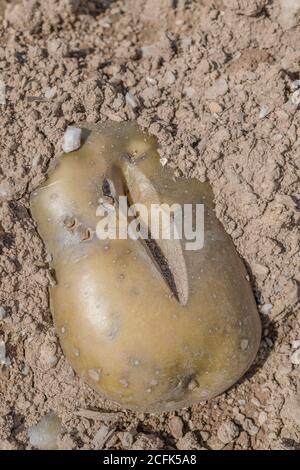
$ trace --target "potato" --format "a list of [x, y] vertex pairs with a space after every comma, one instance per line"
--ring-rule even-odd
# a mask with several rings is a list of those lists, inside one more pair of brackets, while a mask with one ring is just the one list
[[[261, 327], [253, 295], [247, 280], [244, 266], [228, 236], [214, 214], [210, 187], [193, 179], [175, 179], [171, 170], [160, 165], [155, 138], [143, 134], [136, 124], [130, 122], [99, 125], [89, 132], [80, 150], [63, 156], [45, 183], [31, 197], [31, 209], [40, 234], [53, 258], [53, 267], [56, 271], [57, 285], [50, 288], [50, 302], [56, 328], [64, 353], [77, 373], [97, 391], [126, 408], [156, 412], [162, 412], [188, 406], [218, 395], [236, 382], [248, 368], [254, 359], [260, 342]], [[113, 201], [116, 211], [117, 195], [127, 195], [130, 203], [141, 203], [148, 208], [153, 204], [205, 204], [203, 249], [186, 250], [188, 240], [166, 239], [149, 240], [117, 239], [101, 240], [96, 235], [99, 205]], [[152, 235], [154, 226], [140, 213], [140, 225]]]

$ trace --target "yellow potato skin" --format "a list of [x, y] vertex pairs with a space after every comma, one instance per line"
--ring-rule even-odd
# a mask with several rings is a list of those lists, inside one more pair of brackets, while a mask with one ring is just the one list
[[[168, 411], [191, 405], [218, 395], [236, 382], [248, 368], [254, 359], [260, 343], [261, 327], [254, 298], [246, 277], [245, 269], [230, 239], [216, 218], [213, 210], [211, 190], [208, 186], [197, 181], [182, 179], [175, 181], [171, 171], [161, 167], [154, 138], [143, 134], [134, 123], [113, 123], [99, 126], [90, 133], [81, 149], [68, 155], [64, 155], [45, 183], [32, 195], [31, 208], [40, 234], [53, 258], [52, 267], [56, 270], [57, 285], [50, 289], [51, 310], [64, 353], [77, 373], [96, 390], [126, 408], [157, 412]], [[134, 240], [100, 240], [94, 235], [91, 240], [81, 241], [78, 233], [68, 230], [64, 222], [67, 217], [74, 217], [84, 226], [94, 230], [99, 219], [96, 215], [103, 179], [112, 174], [112, 167], [120, 169], [134, 197], [147, 204], [153, 199], [169, 203], [205, 203], [205, 240], [203, 249], [196, 251], [183, 251], [182, 258], [186, 266], [189, 298], [184, 306], [176, 300], [142, 243]], [[134, 178], [130, 181], [128, 164], [133, 172], [135, 168], [146, 176], [155, 191], [145, 195]], [[131, 157], [131, 162], [125, 157], [128, 153]]]

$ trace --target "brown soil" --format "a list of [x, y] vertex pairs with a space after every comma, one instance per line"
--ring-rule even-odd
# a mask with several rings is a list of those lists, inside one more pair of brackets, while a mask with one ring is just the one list
[[[6, 314], [0, 321], [0, 339], [5, 342], [8, 362], [0, 367], [0, 449], [31, 449], [25, 429], [51, 410], [62, 418], [65, 432], [60, 441], [60, 448], [94, 449], [98, 447], [148, 449], [292, 449], [300, 447], [300, 322], [297, 307], [299, 274], [299, 236], [297, 231], [299, 184], [300, 120], [299, 104], [294, 90], [300, 77], [300, 25], [284, 30], [279, 22], [280, 0], [240, 0], [137, 0], [117, 1], [27, 0], [8, 8], [0, 28], [0, 78], [6, 85], [6, 105], [0, 105], [0, 307]], [[162, 156], [178, 173], [209, 181], [214, 191], [217, 214], [246, 263], [263, 322], [263, 338], [256, 362], [240, 383], [218, 398], [191, 408], [158, 416], [123, 411], [101, 398], [79, 380], [65, 360], [56, 338], [49, 309], [47, 288], [53, 281], [48, 258], [29, 212], [29, 194], [44, 180], [49, 164], [60, 155], [63, 131], [69, 123], [107, 121], [135, 119], [158, 138]], [[134, 110], [124, 100], [128, 90], [139, 99], [140, 106]], [[49, 87], [56, 87], [56, 96], [47, 100], [43, 93]], [[100, 445], [96, 434], [111, 429]]]

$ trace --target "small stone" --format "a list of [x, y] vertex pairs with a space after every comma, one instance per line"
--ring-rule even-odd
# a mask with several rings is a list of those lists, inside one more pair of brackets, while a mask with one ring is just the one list
[[211, 113], [215, 113], [216, 114], [221, 113], [223, 109], [221, 105], [216, 102], [212, 101], [213, 102], [210, 102], [208, 106], [209, 106], [209, 109]]
[[104, 424], [102, 424], [96, 433], [94, 437], [94, 444], [96, 445], [97, 449], [102, 449], [107, 441], [108, 441], [115, 431], [116, 428], [108, 426]]
[[5, 83], [1, 80], [0, 81], [0, 105], [5, 105], [6, 103], [6, 87]]
[[145, 88], [141, 94], [142, 97], [145, 102], [146, 103], [150, 103], [155, 100], [159, 98], [161, 94], [160, 90], [155, 86], [150, 86], [146, 88]]
[[125, 98], [127, 105], [131, 107], [132, 109], [136, 109], [140, 107], [140, 102], [138, 98], [136, 96], [129, 92], [127, 92]]
[[169, 421], [169, 428], [172, 435], [175, 439], [178, 439], [182, 437], [183, 435], [183, 423], [182, 419], [178, 416], [173, 416]]
[[6, 360], [6, 345], [4, 341], [2, 340], [0, 340], [0, 365], [4, 365]]
[[299, 89], [295, 91], [294, 91], [291, 96], [291, 100], [292, 104], [296, 105], [294, 106], [299, 106], [300, 104], [300, 89]]
[[290, 87], [291, 91], [294, 91], [298, 89], [299, 87], [300, 89], [300, 80], [299, 79], [292, 82]]
[[290, 360], [293, 365], [299, 365], [300, 363], [300, 348], [298, 349], [290, 356]]
[[266, 106], [262, 106], [259, 113], [259, 119], [263, 119], [268, 115], [269, 111], [267, 107]]
[[157, 84], [157, 81], [153, 78], [148, 76], [147, 78], [146, 76], [146, 80], [147, 84], [153, 86]]
[[260, 411], [258, 418], [258, 422], [261, 426], [266, 422], [268, 417], [267, 414], [267, 412], [266, 414], [263, 410], [261, 413]]
[[6, 316], [6, 309], [5, 311], [4, 307], [0, 307], [0, 320], [3, 320]]
[[207, 89], [205, 94], [207, 99], [212, 100], [214, 100], [219, 97], [225, 95], [228, 91], [228, 85], [227, 81], [223, 78], [218, 78], [215, 82], [211, 87]]
[[210, 435], [207, 431], [200, 431], [201, 439], [202, 437], [203, 442], [205, 442], [209, 439]]
[[6, 367], [10, 367], [11, 365], [11, 359], [10, 358], [6, 356], [4, 364]]
[[10, 198], [13, 194], [13, 189], [10, 184], [7, 180], [4, 180], [0, 182], [0, 199], [5, 199]]
[[103, 28], [107, 29], [111, 28], [112, 24], [112, 20], [108, 17], [103, 17], [105, 18], [100, 18], [98, 22], [99, 25]]
[[8, 367], [11, 365], [11, 361], [9, 357], [7, 356], [6, 355], [6, 344], [4, 340], [0, 339], [0, 365], [2, 365]]
[[267, 267], [259, 263], [253, 263], [252, 265], [253, 273], [258, 276], [266, 276], [268, 274], [269, 270]]
[[80, 148], [81, 144], [81, 133], [82, 133], [81, 129], [74, 126], [68, 126], [66, 130], [64, 135], [63, 150], [66, 153], [68, 153], [76, 150]]
[[132, 428], [131, 430], [123, 432], [118, 433], [118, 436], [121, 442], [123, 447], [126, 448], [130, 449], [132, 446], [134, 440], [134, 436], [135, 436], [137, 432], [135, 428]]
[[21, 373], [26, 376], [26, 374], [27, 376], [30, 370], [29, 366], [26, 364], [24, 364], [21, 370]]
[[260, 407], [261, 405], [260, 401], [255, 397], [254, 396], [251, 400], [251, 404], [252, 402], [256, 407]]
[[39, 353], [39, 361], [43, 369], [43, 370], [47, 370], [51, 368], [55, 367], [58, 361], [57, 352], [57, 347], [56, 343], [50, 340], [46, 336], [45, 340], [41, 346]]
[[167, 71], [164, 77], [164, 80], [167, 85], [171, 85], [175, 83], [176, 79], [176, 77], [174, 73], [170, 71]]
[[228, 420], [228, 421], [222, 423], [217, 432], [218, 439], [224, 444], [227, 444], [237, 438], [239, 434], [239, 429], [237, 425], [232, 421]]
[[39, 450], [55, 450], [58, 448], [57, 443], [58, 438], [62, 431], [62, 424], [61, 419], [52, 413], [50, 413], [42, 418], [36, 425], [30, 427], [27, 431], [30, 442], [32, 446]]
[[55, 87], [49, 87], [47, 88], [46, 89], [44, 95], [46, 99], [52, 99], [56, 96], [57, 92], [57, 88]]
[[269, 303], [265, 304], [263, 304], [260, 308], [260, 312], [265, 315], [268, 315], [271, 311], [273, 307], [273, 305]]
[[243, 425], [244, 430], [250, 434], [252, 436], [256, 435], [258, 433], [259, 429], [254, 423], [252, 419], [248, 418], [244, 420]]
[[162, 166], [165, 166], [166, 165], [168, 160], [166, 160], [168, 159], [164, 157], [160, 159], [160, 162]]
[[300, 340], [293, 340], [291, 346], [292, 344], [292, 349], [298, 349], [300, 346]]
[[186, 97], [191, 99], [192, 98], [196, 95], [196, 90], [194, 88], [189, 86], [184, 89], [184, 94]]

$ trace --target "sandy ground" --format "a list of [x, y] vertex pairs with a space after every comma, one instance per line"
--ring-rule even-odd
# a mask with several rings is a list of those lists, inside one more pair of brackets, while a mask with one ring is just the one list
[[[0, 26], [0, 79], [6, 86], [6, 103], [0, 106], [0, 339], [5, 346], [6, 358], [0, 368], [0, 449], [31, 449], [26, 429], [51, 410], [62, 419], [64, 429], [58, 443], [61, 449], [129, 448], [140, 449], [300, 449], [300, 368], [299, 297], [299, 207], [296, 202], [299, 195], [300, 89], [300, 31], [296, 13], [288, 20], [282, 14], [279, 0], [215, 0], [139, 0], [115, 1], [27, 0], [9, 8]], [[256, 362], [240, 383], [218, 398], [192, 408], [157, 416], [124, 411], [104, 400], [78, 379], [63, 356], [54, 331], [48, 303], [48, 287], [54, 281], [47, 254], [29, 212], [29, 195], [45, 178], [49, 164], [61, 154], [62, 136], [67, 125], [72, 123], [134, 119], [159, 139], [161, 155], [176, 172], [210, 182], [214, 191], [217, 215], [245, 261], [263, 323], [263, 336]], [[134, 111], [124, 99], [128, 90], [139, 99], [141, 106]], [[45, 90], [55, 87], [54, 97], [45, 99]]]

